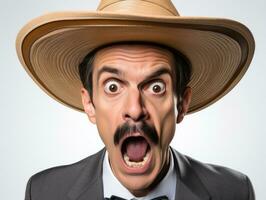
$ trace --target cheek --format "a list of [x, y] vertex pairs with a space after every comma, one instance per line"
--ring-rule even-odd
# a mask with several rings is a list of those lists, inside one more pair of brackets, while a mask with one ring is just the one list
[[116, 102], [112, 101], [109, 100], [102, 96], [101, 97], [95, 98], [95, 104], [96, 122], [97, 128], [101, 138], [105, 144], [107, 148], [112, 145], [113, 145], [113, 139], [114, 133], [118, 126], [120, 125], [119, 122], [120, 117], [121, 113], [119, 106], [120, 104]]
[[164, 146], [170, 143], [174, 135], [177, 116], [176, 103], [175, 99], [171, 96], [167, 96], [167, 97], [160, 99], [154, 99], [150, 101], [149, 100], [149, 105], [151, 105], [150, 110], [151, 110], [150, 114], [152, 115], [152, 119], [157, 130], [160, 138], [161, 144]]
[[175, 133], [176, 125], [176, 116], [175, 109], [170, 109], [168, 113], [167, 113], [162, 121], [163, 121], [162, 128], [162, 143], [165, 145], [169, 145], [172, 140]]

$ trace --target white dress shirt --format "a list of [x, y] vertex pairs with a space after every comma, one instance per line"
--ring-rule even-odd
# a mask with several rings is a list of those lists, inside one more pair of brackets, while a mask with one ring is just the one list
[[168, 172], [158, 185], [144, 197], [136, 197], [128, 190], [124, 187], [114, 175], [111, 169], [111, 167], [108, 158], [108, 152], [106, 151], [103, 164], [103, 176], [102, 174], [103, 182], [103, 186], [104, 196], [105, 198], [109, 198], [113, 195], [118, 196], [125, 199], [136, 200], [149, 200], [156, 197], [165, 195], [170, 199], [168, 200], [173, 200], [175, 199], [176, 178], [176, 171], [174, 167], [174, 163], [173, 156], [171, 150], [170, 151], [170, 166]]

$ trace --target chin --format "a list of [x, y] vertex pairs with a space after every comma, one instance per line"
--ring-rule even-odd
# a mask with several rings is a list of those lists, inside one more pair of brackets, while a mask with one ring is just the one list
[[154, 181], [156, 177], [157, 172], [156, 174], [151, 176], [142, 175], [138, 176], [130, 175], [125, 176], [120, 180], [123, 185], [135, 196], [138, 197], [145, 196], [151, 189], [150, 187]]

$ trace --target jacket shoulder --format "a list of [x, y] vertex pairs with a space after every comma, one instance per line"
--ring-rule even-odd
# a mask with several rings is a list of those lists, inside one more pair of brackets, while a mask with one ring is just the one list
[[37, 200], [48, 199], [52, 200], [55, 199], [64, 199], [65, 195], [70, 190], [72, 186], [76, 181], [84, 170], [88, 170], [86, 166], [95, 166], [96, 162], [94, 161], [99, 161], [101, 156], [103, 155], [103, 149], [101, 151], [77, 162], [72, 164], [54, 167], [44, 170], [33, 175], [28, 181], [26, 189], [25, 200], [32, 200], [39, 199]]
[[254, 200], [255, 198], [253, 187], [247, 175], [244, 174], [236, 170], [226, 167], [218, 165], [205, 163], [199, 161], [192, 158], [188, 156], [184, 156], [193, 170], [197, 175], [208, 191], [214, 199], [225, 199]]

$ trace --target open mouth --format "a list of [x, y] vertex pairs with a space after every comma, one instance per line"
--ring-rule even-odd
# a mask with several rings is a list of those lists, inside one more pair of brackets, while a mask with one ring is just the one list
[[122, 142], [121, 149], [122, 156], [125, 163], [128, 167], [133, 168], [141, 168], [145, 166], [148, 162], [149, 161], [151, 148], [149, 143], [148, 143], [147, 139], [142, 136], [131, 136], [129, 137], [128, 137]]

